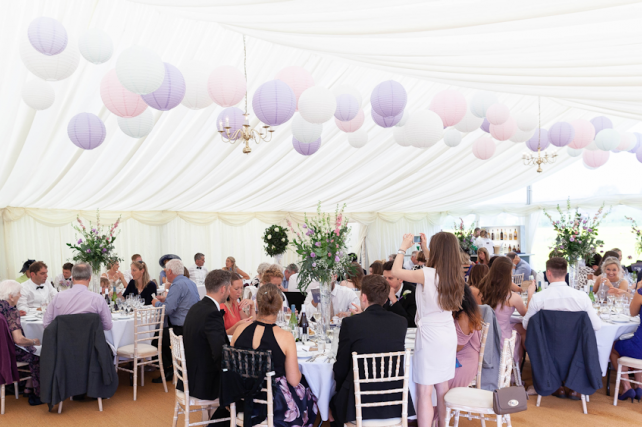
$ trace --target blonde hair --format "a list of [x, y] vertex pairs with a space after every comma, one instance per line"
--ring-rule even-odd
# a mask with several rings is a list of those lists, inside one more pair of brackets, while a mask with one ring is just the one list
[[232, 262], [232, 266], [229, 270], [229, 271], [234, 272], [238, 271], [237, 270], [236, 262], [234, 257], [230, 256], [229, 255], [226, 259], [226, 260], [230, 260], [231, 264]]
[[602, 262], [601, 267], [602, 271], [604, 272], [606, 267], [613, 264], [617, 265], [619, 272], [621, 269], [621, 264], [618, 258], [614, 257], [608, 257]]
[[481, 262], [479, 256], [480, 253], [484, 253], [485, 255], [485, 263], [488, 264], [490, 260], [490, 255], [487, 249], [483, 247], [482, 248], [478, 248], [477, 252], [478, 258], [478, 262]]
[[480, 237], [484, 238], [488, 238], [488, 232], [485, 230], [481, 230], [480, 233]]
[[277, 277], [281, 279], [281, 281], [284, 277], [284, 276], [279, 267], [277, 266], [272, 265], [265, 270], [261, 278], [261, 282], [262, 284], [266, 284], [270, 283], [272, 278]]
[[143, 271], [143, 275], [141, 277], [142, 284], [142, 288], [139, 289], [138, 284], [135, 280], [135, 285], [138, 290], [141, 291], [145, 288], [150, 281], [150, 277], [146, 263], [142, 261], [138, 261], [140, 262], [135, 262], [131, 263], [130, 267], [132, 268], [136, 268], [137, 270], [141, 270]]
[[470, 260], [470, 255], [464, 252], [460, 252], [460, 259], [462, 264], [464, 264], [469, 265], [471, 261]]

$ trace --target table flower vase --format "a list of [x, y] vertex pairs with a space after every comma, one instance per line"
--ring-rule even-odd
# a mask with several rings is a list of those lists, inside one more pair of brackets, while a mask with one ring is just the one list
[[277, 264], [282, 266], [283, 265], [282, 260], [283, 262], [283, 254], [278, 254], [274, 256], [275, 260]]
[[332, 317], [331, 308], [331, 298], [332, 286], [331, 282], [323, 282], [323, 280], [320, 284], [320, 302], [319, 307], [320, 317], [321, 318], [317, 319], [320, 325], [320, 330], [322, 334], [322, 341], [321, 339], [318, 341], [325, 343], [327, 339], [327, 332], [330, 327]]
[[100, 293], [101, 289], [100, 280], [101, 275], [101, 271], [100, 267], [101, 266], [95, 267], [96, 266], [92, 267], [92, 274], [91, 279], [89, 285], [89, 290], [96, 293]]

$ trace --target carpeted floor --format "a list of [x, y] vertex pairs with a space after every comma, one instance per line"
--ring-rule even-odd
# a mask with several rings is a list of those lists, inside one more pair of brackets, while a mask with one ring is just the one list
[[[146, 385], [139, 388], [137, 401], [133, 402], [133, 391], [129, 384], [128, 376], [124, 373], [120, 373], [120, 385], [116, 394], [113, 398], [103, 401], [104, 412], [99, 412], [97, 401], [74, 402], [65, 400], [62, 414], [57, 413], [56, 408], [49, 414], [46, 405], [31, 408], [25, 398], [16, 399], [12, 396], [7, 396], [5, 415], [0, 416], [0, 426], [42, 427], [148, 427], [171, 426], [173, 414], [174, 397], [172, 384], [168, 385], [169, 394], [164, 393], [162, 385], [151, 383], [151, 379], [158, 376], [158, 372], [147, 372], [146, 377]], [[642, 424], [642, 403], [619, 402], [617, 407], [612, 406], [612, 397], [607, 397], [602, 388], [594, 394], [588, 404], [588, 415], [583, 415], [581, 402], [551, 397], [543, 397], [541, 407], [536, 407], [536, 397], [531, 397], [528, 406], [528, 411], [513, 415], [512, 426], [547, 427], [578, 425], [583, 427], [604, 426], [633, 426]], [[459, 421], [461, 426], [480, 426], [480, 422], [475, 420], [469, 421], [463, 418]], [[530, 368], [527, 362], [525, 369], [525, 381], [530, 384], [529, 377]], [[184, 426], [184, 418], [179, 416], [178, 426]]]

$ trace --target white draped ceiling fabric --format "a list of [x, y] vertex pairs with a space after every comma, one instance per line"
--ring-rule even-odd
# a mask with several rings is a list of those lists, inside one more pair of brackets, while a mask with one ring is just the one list
[[[126, 218], [117, 248], [123, 258], [140, 251], [149, 260], [171, 251], [189, 259], [194, 252], [207, 252], [213, 268], [231, 254], [249, 271], [264, 259], [260, 236], [265, 225], [301, 219], [302, 212], [313, 211], [318, 201], [326, 211], [346, 202], [352, 219], [361, 224], [354, 248], [359, 250], [364, 242], [371, 260], [395, 250], [401, 232], [434, 231], [446, 214], [473, 212], [473, 205], [519, 189], [579, 161], [561, 150], [557, 162], [540, 174], [520, 161], [525, 145], [498, 141], [495, 157], [484, 162], [474, 157], [470, 146], [482, 133], [481, 129], [467, 134], [458, 148], [448, 148], [441, 142], [428, 149], [401, 147], [392, 140], [392, 130], [377, 127], [370, 118], [369, 94], [380, 81], [395, 79], [408, 91], [408, 112], [426, 109], [436, 92], [450, 88], [461, 91], [469, 100], [477, 89], [493, 91], [513, 112], [535, 113], [541, 96], [541, 123], [544, 128], [558, 121], [607, 115], [619, 131], [633, 130], [642, 118], [642, 25], [642, 4], [635, 1], [607, 0], [560, 1], [470, 0], [433, 1], [413, 0], [293, 1], [241, 0], [26, 0], [0, 4], [0, 32], [2, 59], [0, 63], [0, 208], [2, 212], [0, 277], [13, 277], [26, 258], [45, 259], [55, 271], [71, 254], [59, 247], [74, 239], [70, 224], [78, 213], [87, 218], [99, 207], [107, 218]], [[151, 48], [166, 62], [179, 66], [193, 60], [243, 69], [242, 34], [247, 36], [248, 95], [286, 66], [299, 65], [311, 72], [317, 84], [329, 88], [345, 84], [355, 86], [363, 94], [369, 143], [355, 150], [331, 120], [324, 125], [321, 150], [307, 158], [293, 151], [289, 122], [277, 129], [271, 142], [252, 147], [253, 153], [244, 156], [240, 147], [223, 143], [216, 131], [216, 118], [222, 108], [215, 105], [196, 111], [180, 106], [168, 112], [153, 111], [155, 126], [149, 136], [136, 140], [119, 131], [115, 116], [103, 106], [99, 93], [100, 80], [113, 67], [120, 52], [134, 44]], [[73, 76], [53, 84], [57, 99], [50, 109], [36, 112], [22, 102], [20, 92], [25, 82], [33, 78], [21, 62], [18, 45], [29, 23], [38, 16], [56, 17], [66, 28], [73, 44], [88, 27], [107, 31], [114, 43], [114, 54], [109, 62], [97, 66], [82, 59]], [[105, 122], [108, 136], [102, 146], [89, 152], [77, 148], [67, 138], [67, 122], [79, 112], [93, 112]], [[539, 208], [520, 206], [513, 211], [525, 217]]]

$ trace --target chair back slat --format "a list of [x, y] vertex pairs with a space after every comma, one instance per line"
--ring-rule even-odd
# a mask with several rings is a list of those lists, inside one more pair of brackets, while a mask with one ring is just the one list
[[502, 350], [500, 364], [498, 384], [498, 388], [510, 387], [512, 367], [513, 367], [513, 357], [516, 339], [516, 331], [513, 330], [511, 338], [505, 338]]
[[189, 388], [188, 379], [186, 373], [187, 368], [186, 363], [183, 340], [183, 337], [175, 335], [173, 329], [170, 329], [169, 334], [170, 339], [171, 351], [173, 362], [174, 375], [183, 382], [183, 390], [186, 396], [189, 395]]
[[[154, 307], [146, 306], [143, 308], [138, 308], [134, 310], [134, 353], [138, 355], [138, 342], [144, 342], [150, 343], [154, 339], [158, 339], [158, 347], [162, 347], [162, 333], [164, 322], [165, 307], [164, 305], [160, 307]], [[158, 337], [154, 336], [157, 331], [158, 333]]]
[[480, 349], [478, 361], [478, 367], [476, 377], [476, 388], [481, 389], [481, 381], [483, 362], [485, 350], [490, 324], [486, 323], [487, 322], [482, 322], [482, 329], [481, 334]]
[[524, 273], [520, 273], [522, 274], [513, 275], [512, 278], [513, 283], [521, 287], [521, 285], [523, 282], [524, 277]]

